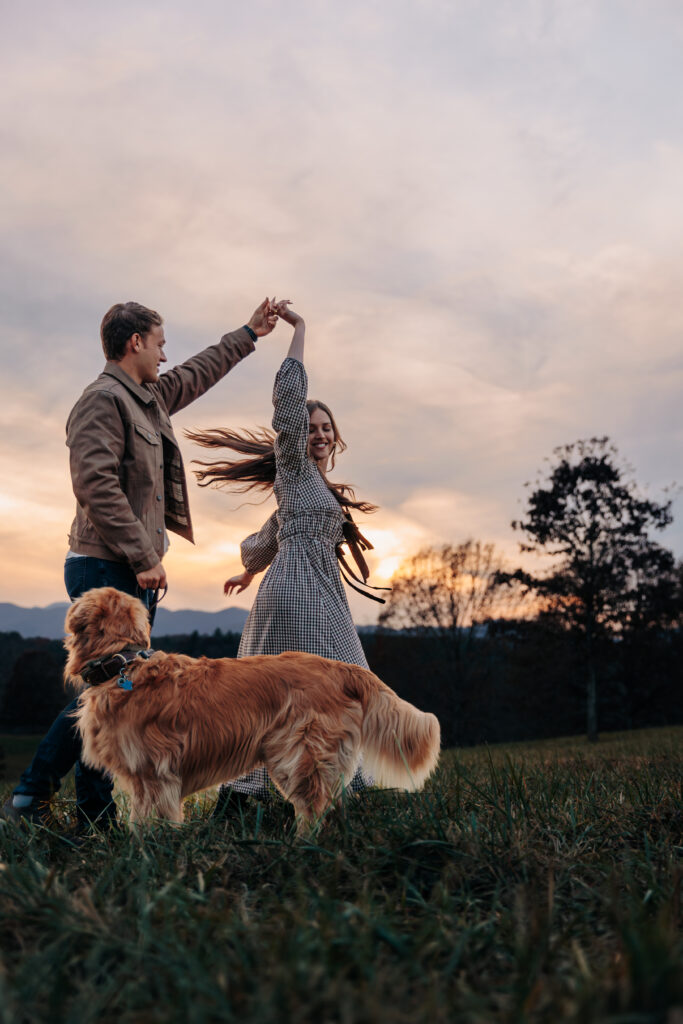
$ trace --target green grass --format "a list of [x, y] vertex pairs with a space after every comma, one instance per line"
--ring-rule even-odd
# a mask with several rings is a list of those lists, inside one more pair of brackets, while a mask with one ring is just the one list
[[[609, 735], [595, 748], [576, 738], [445, 752], [438, 774], [421, 795], [374, 792], [331, 813], [314, 841], [296, 841], [281, 806], [250, 809], [242, 821], [217, 826], [209, 819], [211, 796], [191, 801], [184, 828], [152, 827], [140, 838], [130, 834], [94, 835], [79, 848], [47, 830], [0, 827], [0, 1022], [215, 1022], [412, 1022], [559, 1021], [680, 1024], [683, 1019], [683, 940], [681, 930], [681, 880], [683, 876], [683, 728]], [[72, 793], [55, 805], [60, 826], [73, 814]], [[0, 740], [11, 766], [15, 755], [9, 737]]]

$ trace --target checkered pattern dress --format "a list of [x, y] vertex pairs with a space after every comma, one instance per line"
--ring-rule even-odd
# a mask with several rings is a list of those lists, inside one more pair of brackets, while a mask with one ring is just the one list
[[[287, 356], [277, 374], [273, 390], [276, 472], [274, 491], [278, 507], [259, 532], [247, 537], [241, 544], [241, 559], [247, 571], [255, 574], [267, 568], [242, 633], [238, 657], [263, 654], [276, 655], [285, 651], [302, 651], [368, 668], [367, 662], [353, 622], [339, 572], [335, 549], [342, 538], [343, 513], [312, 459], [308, 458], [309, 416], [306, 408], [307, 376], [303, 363]], [[268, 774], [263, 767], [229, 783], [237, 791], [263, 797], [268, 793]], [[373, 783], [358, 771], [350, 786], [357, 790]]]

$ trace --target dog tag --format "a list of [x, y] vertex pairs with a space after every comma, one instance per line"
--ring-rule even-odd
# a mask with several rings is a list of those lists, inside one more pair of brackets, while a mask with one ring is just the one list
[[129, 678], [125, 676], [123, 668], [120, 673], [117, 685], [126, 691], [131, 691], [133, 688], [133, 681]]

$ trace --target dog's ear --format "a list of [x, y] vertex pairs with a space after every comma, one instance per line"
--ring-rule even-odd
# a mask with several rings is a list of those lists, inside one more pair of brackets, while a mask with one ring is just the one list
[[90, 589], [76, 599], [67, 613], [65, 625], [67, 632], [81, 634], [87, 632], [92, 636], [104, 633], [103, 627], [106, 619], [110, 617], [116, 605], [119, 592], [111, 587]]
[[67, 613], [65, 622], [66, 636], [64, 642], [66, 649], [73, 654], [73, 662], [68, 666], [71, 672], [77, 671], [76, 662], [83, 664], [82, 659], [95, 656], [107, 648], [126, 643], [148, 647], [150, 640], [149, 614], [144, 604], [136, 598], [112, 587], [90, 589], [74, 601]]
[[138, 643], [149, 645], [151, 629], [148, 608], [138, 599], [123, 595], [127, 600], [127, 610], [131, 623], [131, 627], [130, 636]]
[[112, 587], [104, 587], [91, 589], [75, 600], [68, 610], [65, 621], [65, 630], [67, 634], [82, 635], [86, 633], [92, 638], [112, 634], [133, 638], [142, 643], [149, 635], [149, 617], [147, 609], [138, 599]]
[[92, 609], [92, 601], [88, 599], [88, 595], [84, 594], [73, 602], [67, 611], [64, 628], [66, 634], [76, 634], [84, 632], [88, 630]]
[[150, 626], [148, 610], [138, 598], [113, 588], [102, 588], [98, 593], [100, 597], [99, 617], [95, 624], [104, 633], [114, 632], [119, 635], [142, 645], [149, 645]]

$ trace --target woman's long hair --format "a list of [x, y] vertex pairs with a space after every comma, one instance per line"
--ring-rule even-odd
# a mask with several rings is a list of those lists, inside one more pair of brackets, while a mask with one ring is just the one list
[[[187, 438], [205, 448], [231, 450], [247, 457], [242, 459], [205, 462], [201, 460], [192, 461], [203, 468], [194, 471], [200, 486], [206, 487], [212, 484], [219, 488], [230, 488], [242, 493], [252, 490], [272, 490], [276, 473], [276, 466], [274, 450], [275, 433], [270, 429], [263, 427], [240, 432], [218, 428], [201, 432], [184, 431]], [[334, 484], [321, 472], [326, 485], [344, 510], [353, 509], [368, 513], [376, 511], [377, 506], [365, 501], [357, 501], [352, 487], [347, 484]], [[309, 415], [319, 408], [328, 416], [334, 432], [334, 441], [331, 453], [331, 470], [335, 464], [335, 454], [344, 451], [347, 447], [340, 435], [332, 413], [325, 404], [317, 400], [309, 400], [306, 404]]]

